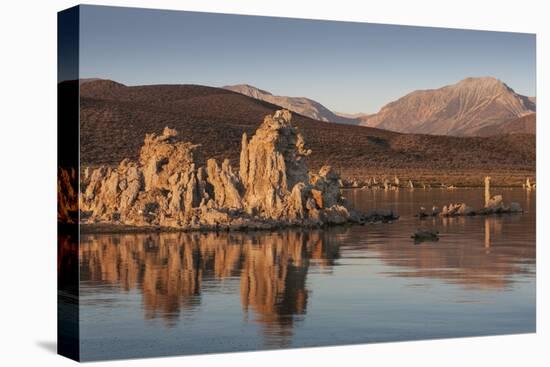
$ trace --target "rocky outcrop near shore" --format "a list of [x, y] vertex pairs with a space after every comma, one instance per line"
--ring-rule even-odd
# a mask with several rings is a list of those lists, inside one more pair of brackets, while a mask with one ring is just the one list
[[483, 215], [502, 214], [511, 214], [522, 213], [523, 211], [518, 202], [511, 202], [509, 206], [505, 205], [501, 195], [496, 195], [489, 199], [487, 204], [482, 208], [476, 210], [463, 203], [451, 203], [448, 205], [444, 205], [442, 210], [435, 206], [434, 205], [430, 211], [423, 207], [420, 208], [420, 212], [416, 216], [421, 218], [430, 217], [446, 217], [469, 216]]
[[340, 192], [339, 176], [328, 166], [323, 166], [318, 173], [308, 172], [305, 159], [312, 152], [305, 148], [304, 138], [291, 123], [290, 111], [280, 110], [271, 115], [267, 115], [253, 137], [243, 134], [238, 175], [226, 159], [220, 164], [214, 159], [207, 160], [206, 167], [198, 166], [196, 157], [197, 145], [177, 140], [177, 131], [166, 127], [161, 135], [147, 134], [140, 152], [139, 163], [125, 159], [115, 168], [101, 166], [91, 171], [86, 168], [81, 179], [80, 206], [82, 223], [101, 223], [143, 227], [162, 227], [187, 230], [218, 229], [265, 229], [286, 226], [312, 226], [396, 219], [396, 215], [391, 212], [363, 214], [352, 209]]

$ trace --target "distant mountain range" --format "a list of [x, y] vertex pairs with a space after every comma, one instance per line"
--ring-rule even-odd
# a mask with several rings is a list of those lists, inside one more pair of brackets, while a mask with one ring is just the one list
[[276, 96], [267, 91], [255, 87], [247, 84], [238, 84], [240, 85], [225, 86], [222, 88], [229, 90], [263, 101], [277, 105], [310, 118], [321, 121], [357, 125], [363, 121], [355, 116], [347, 116], [343, 114], [338, 114], [331, 111], [320, 103], [309, 98], [301, 97]]
[[337, 115], [346, 118], [352, 119], [356, 119], [363, 120], [371, 116], [373, 114], [365, 113], [361, 113], [363, 112], [357, 113], [351, 113], [337, 112], [333, 112]]
[[[349, 114], [333, 112], [318, 102], [302, 97], [275, 96], [268, 92], [245, 84], [223, 87], [226, 89], [234, 91], [256, 99], [272, 103], [316, 120], [373, 127], [399, 132], [459, 136], [482, 136], [512, 133], [535, 134], [536, 110], [536, 98], [520, 95], [500, 80], [490, 77], [467, 78], [455, 84], [436, 89], [414, 91], [395, 101], [387, 104], [376, 114]], [[522, 119], [525, 115], [531, 117]]]

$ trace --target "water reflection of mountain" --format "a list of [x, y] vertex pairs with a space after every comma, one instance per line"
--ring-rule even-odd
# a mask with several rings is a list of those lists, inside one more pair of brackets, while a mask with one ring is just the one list
[[306, 276], [313, 260], [318, 267], [330, 267], [339, 255], [334, 236], [337, 231], [286, 231], [274, 233], [181, 233], [102, 235], [84, 235], [80, 246], [81, 280], [92, 286], [107, 283], [117, 285], [127, 291], [138, 289], [141, 293], [146, 319], [161, 317], [171, 326], [182, 312], [200, 306], [202, 292], [206, 291], [202, 284], [208, 282], [208, 292], [218, 283], [208, 281], [240, 277], [240, 291], [243, 310], [263, 326], [265, 335], [281, 343], [285, 335], [291, 336], [295, 315], [306, 313], [308, 295]]

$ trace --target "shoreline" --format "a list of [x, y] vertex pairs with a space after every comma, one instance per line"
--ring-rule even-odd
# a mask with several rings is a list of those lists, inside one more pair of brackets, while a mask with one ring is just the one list
[[406, 169], [393, 169], [367, 168], [359, 170], [355, 169], [347, 169], [335, 164], [334, 169], [338, 171], [343, 182], [354, 182], [363, 183], [376, 178], [379, 186], [383, 186], [384, 179], [387, 179], [393, 186], [395, 177], [399, 178], [401, 188], [407, 188], [409, 180], [413, 182], [415, 188], [422, 188], [423, 183], [424, 184], [433, 188], [438, 188], [442, 185], [469, 188], [483, 187], [483, 181], [485, 176], [491, 176], [491, 187], [507, 188], [521, 188], [528, 177], [532, 183], [536, 183], [536, 169], [532, 168], [521, 169], [513, 168], [506, 168], [484, 169], [475, 168], [469, 169], [447, 169], [442, 170], [414, 167], [412, 166]]
[[[140, 233], [144, 234], [151, 233], [215, 233], [234, 233], [261, 232], [276, 231], [290, 229], [302, 229], [306, 230], [317, 229], [322, 229], [338, 227], [365, 226], [363, 225], [378, 223], [384, 223], [384, 221], [379, 221], [375, 222], [370, 222], [358, 223], [348, 222], [337, 224], [311, 225], [295, 224], [284, 224], [250, 227], [236, 227], [224, 226], [198, 227], [194, 228], [186, 227], [178, 228], [174, 227], [156, 226], [139, 226], [123, 224], [99, 223], [82, 223], [78, 225], [80, 234], [115, 234]], [[385, 221], [385, 223], [390, 223], [398, 219]]]
[[[105, 223], [81, 223], [77, 225], [80, 234], [123, 234], [140, 233], [144, 234], [151, 233], [169, 233], [180, 232], [189, 233], [193, 232], [200, 233], [232, 233], [261, 232], [276, 231], [290, 229], [301, 229], [305, 230], [318, 229], [325, 229], [333, 227], [348, 227], [360, 225], [361, 226], [372, 224], [386, 223], [390, 224], [399, 219], [400, 215], [397, 213], [394, 218], [387, 217], [375, 211], [370, 215], [378, 215], [370, 219], [359, 222], [348, 221], [341, 223], [295, 223], [282, 221], [262, 222], [258, 222], [254, 224], [228, 225], [201, 225], [194, 227], [175, 227], [156, 225], [141, 225]], [[469, 190], [482, 189], [482, 186], [472, 187], [457, 187], [453, 189], [439, 188], [405, 188], [401, 187], [397, 190], [395, 187], [386, 191], [399, 191], [402, 190], [411, 192], [417, 190], [425, 192], [430, 190]], [[520, 213], [496, 213], [491, 213], [471, 215], [464, 215], [469, 217], [480, 216], [500, 216]], [[383, 188], [371, 189], [373, 188], [364, 189], [360, 187], [344, 187], [340, 190], [363, 190], [384, 191]], [[413, 217], [421, 221], [430, 218], [438, 218], [439, 216], [426, 215], [422, 216], [416, 214]], [[504, 186], [499, 188], [507, 190], [517, 190], [522, 188], [516, 187]], [[532, 190], [522, 189], [525, 193], [536, 192], [535, 188]], [[453, 218], [456, 216], [444, 217], [447, 218]]]
[[[482, 189], [485, 187], [481, 184], [477, 186], [472, 185], [464, 186], [458, 185], [451, 185], [454, 187], [442, 187], [438, 186], [432, 187], [417, 187], [411, 188], [403, 186], [397, 187], [393, 186], [386, 191], [402, 190], [411, 191], [419, 190], [423, 191], [436, 190], [461, 190]], [[377, 190], [384, 191], [384, 187], [381, 186], [377, 187], [345, 186], [341, 186], [340, 189], [343, 190], [371, 190], [375, 191]], [[520, 189], [529, 192], [536, 192], [536, 189], [529, 190], [521, 186], [501, 185], [495, 185], [491, 184], [491, 188], [496, 188], [508, 190]]]

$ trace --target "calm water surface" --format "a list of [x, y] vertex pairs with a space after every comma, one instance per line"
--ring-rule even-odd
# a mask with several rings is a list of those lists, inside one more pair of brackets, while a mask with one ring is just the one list
[[[204, 234], [194, 233], [83, 235], [80, 250], [80, 331], [82, 360], [90, 360], [299, 347], [531, 332], [535, 332], [535, 193], [517, 189], [493, 189], [494, 193], [501, 193], [506, 202], [518, 201], [527, 212], [520, 215], [419, 220], [413, 216], [421, 205], [428, 207], [462, 201], [473, 207], [481, 207], [483, 194], [480, 189], [461, 189], [453, 191], [436, 190], [392, 191], [346, 190], [345, 195], [358, 208], [394, 208], [402, 217], [394, 223], [312, 230], [287, 230], [275, 232]], [[438, 242], [415, 244], [409, 237], [419, 227], [437, 228], [442, 235]]]

